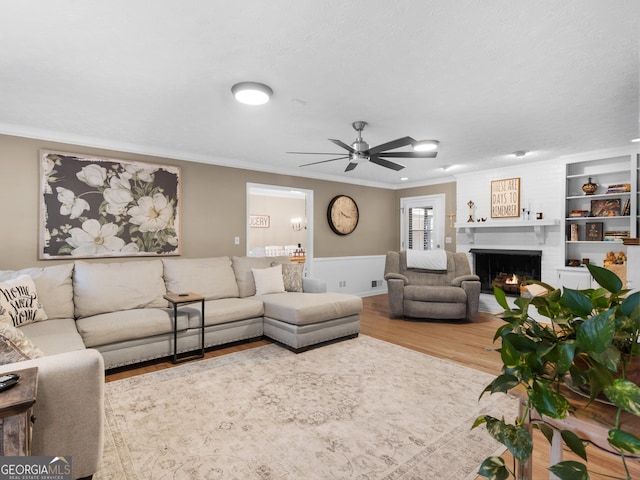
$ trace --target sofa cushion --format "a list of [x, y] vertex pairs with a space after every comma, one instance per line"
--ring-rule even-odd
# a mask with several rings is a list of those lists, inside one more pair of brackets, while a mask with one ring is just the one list
[[300, 325], [311, 324], [359, 314], [362, 309], [362, 299], [358, 296], [333, 292], [311, 294], [305, 293], [288, 292], [279, 294], [266, 295], [255, 298], [262, 300], [264, 304], [264, 316], [291, 324]]
[[256, 290], [256, 295], [261, 295], [279, 293], [285, 292], [284, 283], [282, 273], [282, 265], [280, 264], [275, 265], [277, 266], [265, 268], [252, 268]]
[[51, 319], [22, 326], [20, 329], [30, 340], [48, 356], [78, 350], [84, 350], [85, 346], [77, 330], [74, 318], [67, 318], [65, 319]]
[[[205, 326], [222, 324], [242, 320], [262, 317], [264, 312], [264, 307], [262, 302], [253, 298], [226, 298], [222, 299], [210, 300], [205, 302]], [[178, 310], [188, 313], [189, 319], [189, 328], [200, 328], [200, 304], [196, 303], [192, 305], [183, 307]]]
[[76, 261], [73, 283], [74, 289], [74, 300], [76, 317], [81, 318], [104, 313], [142, 308], [167, 307], [167, 302], [163, 297], [166, 291], [163, 275], [163, 265], [161, 260], [148, 260], [117, 263], [92, 263], [84, 261]]
[[252, 268], [267, 268], [271, 267], [272, 262], [282, 263], [286, 263], [290, 262], [289, 257], [242, 257], [232, 256], [232, 265], [239, 291], [239, 297], [242, 298], [255, 295], [256, 291]]
[[404, 287], [404, 299], [407, 300], [429, 302], [452, 303], [466, 303], [466, 292], [462, 288], [450, 286], [435, 286], [413, 285], [408, 285]]
[[43, 352], [31, 342], [29, 338], [25, 336], [23, 332], [9, 324], [0, 323], [0, 365], [3, 365], [36, 358], [44, 356]]
[[17, 327], [21, 325], [48, 319], [39, 299], [33, 279], [28, 275], [21, 275], [19, 277], [0, 283], [0, 323], [4, 323]]
[[[303, 292], [303, 276], [304, 264], [300, 263], [282, 263], [282, 273], [285, 291], [290, 292]], [[275, 262], [271, 264], [275, 266]]]
[[227, 257], [219, 257], [215, 258], [185, 259], [163, 259], [164, 271], [164, 278], [167, 291], [176, 293], [187, 292], [193, 292], [204, 296], [206, 300], [234, 297], [238, 297], [238, 288], [233, 270], [231, 266], [231, 260]]
[[[76, 320], [77, 328], [86, 346], [90, 348], [130, 340], [150, 337], [163, 334], [173, 333], [173, 309], [156, 309], [142, 308], [101, 314]], [[188, 325], [188, 313], [178, 308], [177, 327], [178, 331], [186, 330]]]
[[33, 279], [39, 299], [49, 319], [64, 318], [73, 318], [74, 314], [72, 274], [74, 265], [72, 262], [40, 268], [29, 268], [17, 271], [6, 270], [0, 272], [0, 282], [16, 278], [22, 275], [28, 275]]

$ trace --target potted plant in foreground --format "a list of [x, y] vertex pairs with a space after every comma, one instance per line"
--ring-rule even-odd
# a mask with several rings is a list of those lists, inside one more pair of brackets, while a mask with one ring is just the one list
[[[640, 439], [637, 432], [629, 432], [619, 427], [620, 412], [627, 411], [640, 417], [640, 389], [636, 373], [640, 368], [640, 292], [629, 295], [629, 290], [623, 290], [621, 281], [612, 271], [588, 263], [588, 270], [602, 288], [585, 290], [557, 289], [542, 282], [530, 281], [546, 287], [548, 294], [531, 298], [520, 297], [514, 301], [517, 308], [511, 309], [502, 290], [494, 287], [495, 298], [504, 310], [500, 316], [506, 322], [496, 332], [494, 341], [501, 339], [501, 347], [497, 349], [503, 361], [502, 373], [487, 386], [481, 395], [499, 392], [506, 393], [518, 386], [526, 392], [524, 414], [513, 423], [485, 415], [477, 418], [473, 426], [485, 425], [491, 435], [505, 445], [514, 458], [513, 468], [508, 467], [502, 457], [488, 457], [481, 466], [479, 474], [490, 479], [503, 480], [517, 476], [516, 462], [526, 462], [533, 452], [533, 439], [525, 424], [530, 411], [552, 418], [565, 418], [572, 407], [559, 386], [569, 379], [574, 387], [588, 387], [590, 402], [602, 395], [617, 408], [616, 424], [610, 427], [608, 439], [610, 446], [619, 453], [626, 475], [625, 479], [630, 479], [626, 455], [640, 453]], [[564, 460], [548, 468], [561, 480], [584, 480], [590, 477], [585, 463]], [[564, 444], [586, 462], [587, 456], [583, 442], [572, 432], [566, 430], [561, 432]], [[543, 423], [534, 423], [531, 427], [539, 429], [550, 443], [553, 433], [552, 428]], [[533, 305], [539, 314], [549, 319], [550, 323], [538, 322], [527, 313]]]

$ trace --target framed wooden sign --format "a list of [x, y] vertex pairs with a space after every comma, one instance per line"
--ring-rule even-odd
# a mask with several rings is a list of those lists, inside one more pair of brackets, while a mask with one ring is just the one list
[[510, 179], [497, 180], [491, 182], [491, 218], [516, 218], [520, 216], [520, 178], [508, 178]]
[[270, 228], [270, 215], [249, 215], [249, 228]]

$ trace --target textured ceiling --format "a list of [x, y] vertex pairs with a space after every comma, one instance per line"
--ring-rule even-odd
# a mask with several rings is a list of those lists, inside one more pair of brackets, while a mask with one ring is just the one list
[[[205, 0], [113, 0], [100, 2], [73, 0], [3, 1], [0, 19], [0, 133], [19, 135], [251, 169], [389, 187], [425, 184], [457, 173], [512, 164], [514, 150], [530, 151], [523, 161], [546, 160], [573, 153], [628, 145], [631, 138], [639, 136], [639, 91], [640, 3], [636, 0], [538, 0], [534, 2], [450, 0], [391, 1], [377, 0], [246, 0], [233, 2]], [[341, 152], [327, 138], [352, 143], [356, 135], [350, 124], [358, 119], [370, 122], [362, 137], [373, 146], [406, 135], [419, 139], [437, 139], [442, 143], [437, 159], [403, 159], [406, 168], [398, 173], [367, 162], [344, 174], [347, 159], [301, 169], [297, 165], [330, 157], [287, 155], [287, 151]], [[236, 103], [229, 90], [238, 81], [259, 81], [270, 85], [275, 93], [269, 104], [255, 108]]]

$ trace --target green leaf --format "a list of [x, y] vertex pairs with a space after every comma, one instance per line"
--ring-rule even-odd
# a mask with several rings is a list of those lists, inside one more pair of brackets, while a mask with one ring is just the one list
[[504, 460], [500, 457], [493, 456], [495, 457], [488, 457], [481, 465], [478, 474], [489, 479], [494, 480], [505, 480], [509, 478], [510, 474], [507, 468], [506, 468]]
[[573, 452], [587, 462], [587, 457], [586, 450], [584, 444], [580, 438], [576, 434], [571, 431], [567, 430], [561, 430], [561, 436], [564, 442], [571, 450]]
[[586, 320], [578, 327], [577, 332], [576, 341], [581, 349], [587, 351], [592, 351], [598, 353], [604, 352], [609, 346], [613, 340], [615, 332], [615, 322], [610, 316], [611, 311], [610, 310], [597, 314]]
[[563, 374], [569, 371], [571, 367], [575, 354], [575, 343], [572, 341], [567, 341], [567, 342], [556, 344], [554, 352], [556, 367], [556, 374]]
[[611, 445], [621, 450], [628, 452], [632, 454], [640, 454], [640, 438], [628, 432], [623, 431], [618, 429], [611, 429], [608, 434], [608, 440]]
[[604, 387], [604, 391], [610, 401], [619, 408], [627, 411], [637, 416], [640, 416], [640, 387], [634, 383], [630, 381], [622, 379], [616, 379], [611, 386]]
[[554, 418], [565, 418], [570, 408], [569, 402], [561, 395], [547, 388], [549, 387], [541, 382], [534, 382], [532, 390], [529, 391], [529, 397], [537, 411], [544, 415]]
[[640, 309], [640, 290], [630, 295], [624, 299], [620, 306], [620, 310], [621, 310], [623, 314], [631, 318], [635, 309], [636, 311], [636, 318], [638, 315], [637, 311]]
[[503, 336], [503, 342], [505, 338], [517, 351], [524, 353], [536, 352], [538, 346], [536, 342], [525, 336], [513, 333], [509, 333]]
[[594, 307], [590, 299], [585, 295], [579, 291], [567, 288], [564, 288], [562, 297], [565, 305], [576, 316], [584, 318], [588, 317], [594, 309]]
[[508, 374], [502, 374], [493, 380], [493, 382], [489, 385], [491, 393], [501, 392], [505, 393], [517, 386], [520, 382], [518, 378], [512, 375]]
[[548, 425], [543, 423], [536, 423], [532, 425], [532, 427], [540, 430], [547, 440], [550, 445], [552, 444], [553, 436], [554, 429]]
[[487, 431], [492, 437], [507, 447], [511, 454], [519, 461], [525, 463], [531, 455], [533, 448], [533, 440], [528, 430], [522, 425], [514, 425], [505, 423], [504, 420], [499, 420], [489, 416], [485, 416], [487, 424]]
[[516, 348], [512, 345], [508, 339], [509, 335], [508, 335], [503, 338], [501, 350], [501, 357], [504, 365], [508, 367], [513, 367], [517, 366], [520, 362], [520, 354]]
[[494, 296], [498, 304], [506, 311], [510, 311], [510, 308], [506, 299], [506, 296], [503, 290], [498, 287], [494, 286], [493, 288], [494, 292]]
[[613, 383], [613, 376], [611, 371], [603, 365], [595, 364], [590, 368], [589, 368], [586, 373], [588, 380], [586, 383], [590, 385], [590, 400], [593, 401], [603, 390], [606, 387]]
[[619, 277], [609, 270], [602, 267], [597, 266], [593, 264], [587, 264], [587, 267], [592, 276], [596, 281], [597, 283], [608, 291], [612, 293], [619, 293], [622, 289], [622, 282]]
[[563, 461], [565, 462], [560, 462], [550, 467], [549, 470], [562, 480], [589, 480], [590, 478], [585, 465], [581, 463], [573, 461]]

